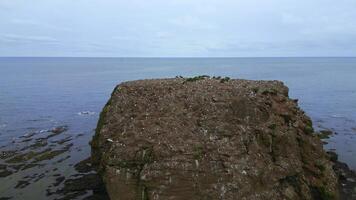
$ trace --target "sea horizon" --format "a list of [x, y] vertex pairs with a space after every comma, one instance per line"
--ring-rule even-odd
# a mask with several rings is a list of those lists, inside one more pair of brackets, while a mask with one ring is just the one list
[[0, 58], [134, 58], [138, 59], [143, 58], [174, 58], [172, 59], [179, 58], [205, 58], [203, 59], [215, 58], [219, 59], [220, 58], [224, 59], [233, 58], [356, 58], [356, 56], [240, 56], [242, 57], [236, 56], [186, 56], [164, 56], [160, 57], [150, 56], [0, 56]]

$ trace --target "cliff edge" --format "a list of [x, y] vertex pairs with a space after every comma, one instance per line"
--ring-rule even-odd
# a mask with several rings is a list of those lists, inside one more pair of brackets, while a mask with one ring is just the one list
[[100, 116], [95, 135], [91, 143], [93, 162], [102, 176], [111, 199], [115, 200], [146, 199], [154, 200], [217, 199], [231, 200], [236, 199], [256, 200], [261, 199], [320, 199], [324, 200], [338, 199], [338, 182], [327, 154], [323, 150], [321, 140], [313, 134], [312, 122], [298, 106], [297, 101], [288, 98], [288, 88], [278, 81], [266, 81], [232, 80], [228, 78], [212, 78], [205, 76], [191, 78], [184, 78], [144, 80], [125, 82], [116, 87]]

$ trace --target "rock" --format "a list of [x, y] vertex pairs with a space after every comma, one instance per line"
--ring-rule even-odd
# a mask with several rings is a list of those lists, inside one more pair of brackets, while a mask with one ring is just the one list
[[356, 189], [356, 181], [355, 183], [356, 177], [356, 173], [350, 169], [349, 168], [346, 164], [339, 161], [338, 161], [336, 157], [336, 161], [334, 158], [333, 161], [334, 165], [333, 166], [335, 172], [339, 178], [339, 193], [340, 199], [345, 200], [355, 200], [356, 198], [356, 192], [355, 187]]
[[6, 177], [14, 173], [10, 171], [5, 168], [4, 169], [0, 169], [0, 178]]
[[36, 133], [37, 132], [30, 132], [32, 133], [28, 133], [20, 137], [21, 138], [27, 138], [25, 139], [33, 137]]
[[332, 162], [336, 162], [338, 160], [338, 156], [335, 152], [331, 151], [328, 151], [327, 154], [328, 154], [330, 159]]
[[315, 134], [321, 139], [328, 139], [330, 136], [331, 134], [332, 136], [333, 132], [329, 130], [322, 130], [318, 133]]
[[86, 191], [92, 191], [92, 194], [86, 197], [85, 199], [109, 200], [105, 189], [102, 182], [101, 177], [96, 174], [86, 174], [78, 178], [72, 179], [68, 179], [64, 181], [64, 179], [60, 177], [56, 179], [59, 181], [64, 182], [64, 187], [56, 192], [52, 193], [49, 191], [46, 192], [50, 196], [54, 194], [61, 195], [62, 195], [61, 200], [66, 200], [77, 199], [82, 196], [86, 194]]
[[93, 171], [93, 169], [91, 165], [91, 161], [90, 163], [91, 159], [90, 158], [86, 158], [88, 159], [85, 159], [81, 161], [74, 165], [75, 170], [80, 173], [88, 173], [92, 171]]
[[111, 199], [153, 199], [157, 200], [172, 199], [247, 199], [251, 200], [264, 199], [339, 199], [337, 177], [332, 168], [332, 164], [323, 148], [320, 139], [315, 136], [311, 121], [298, 106], [297, 102], [288, 98], [288, 88], [278, 81], [259, 81], [220, 79], [201, 76], [197, 78], [184, 79], [180, 77], [174, 79], [144, 80], [121, 83], [115, 88], [110, 99], [100, 115], [95, 135], [91, 141], [92, 151], [92, 162], [102, 176]]
[[8, 200], [12, 199], [12, 197], [0, 197], [0, 200]]
[[56, 134], [59, 134], [64, 132], [68, 130], [68, 127], [66, 126], [60, 126], [56, 127], [49, 131]]
[[16, 184], [15, 188], [24, 188], [30, 184], [28, 181], [27, 181], [22, 180], [18, 181], [17, 186]]
[[53, 183], [53, 186], [57, 187], [58, 186], [65, 180], [65, 177], [63, 176], [61, 176], [55, 179], [55, 183]]
[[15, 155], [16, 155], [16, 151], [0, 151], [0, 158], [1, 160], [9, 158]]

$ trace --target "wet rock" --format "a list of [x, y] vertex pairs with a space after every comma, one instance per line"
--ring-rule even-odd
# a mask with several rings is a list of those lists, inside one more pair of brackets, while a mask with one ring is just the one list
[[20, 169], [23, 170], [30, 169], [36, 167], [42, 166], [44, 165], [30, 163], [28, 164], [27, 164], [22, 168]]
[[30, 184], [28, 181], [27, 181], [22, 180], [18, 181], [17, 186], [16, 184], [15, 188], [24, 188]]
[[111, 199], [235, 199], [338, 199], [338, 181], [328, 157], [324, 151], [320, 139], [314, 135], [311, 121], [298, 106], [297, 102], [288, 98], [288, 88], [278, 81], [221, 80], [207, 77], [200, 77], [189, 79], [183, 78], [126, 82], [116, 87], [110, 99], [100, 115], [95, 135], [91, 143], [93, 162], [102, 176]]
[[56, 182], [52, 185], [56, 187], [57, 186], [61, 184], [65, 179], [65, 177], [63, 176], [59, 176], [61, 177], [56, 178]]
[[319, 138], [322, 139], [327, 139], [334, 133], [332, 131], [328, 130], [322, 130], [318, 133], [316, 133]]
[[62, 197], [54, 199], [57, 200], [69, 200], [76, 199], [80, 199], [79, 197], [86, 195], [86, 192], [84, 191], [77, 191], [70, 193]]
[[336, 162], [338, 160], [338, 156], [335, 152], [331, 151], [328, 151], [327, 154], [329, 155], [330, 159], [332, 162]]
[[47, 146], [48, 144], [46, 140], [36, 140], [36, 142], [32, 144], [26, 146], [21, 149], [20, 151], [24, 151], [30, 149], [31, 149], [35, 150], [40, 148], [43, 147]]
[[80, 173], [88, 173], [94, 170], [91, 164], [91, 159], [90, 157], [86, 159], [81, 161], [78, 163], [74, 165], [74, 168]]
[[35, 132], [30, 132], [32, 133], [28, 133], [20, 137], [21, 138], [26, 138], [27, 139], [32, 137], [37, 133]]
[[9, 165], [7, 166], [17, 172], [18, 171], [24, 167], [26, 165], [24, 164], [11, 164], [13, 165]]
[[99, 186], [101, 182], [100, 179], [100, 177], [95, 174], [87, 174], [89, 175], [84, 175], [83, 177], [76, 179], [70, 179], [66, 180], [64, 189], [68, 191], [82, 191], [89, 190], [95, 188]]
[[93, 194], [87, 197], [87, 199], [95, 199], [97, 198], [101, 200], [109, 200], [105, 190], [104, 185], [100, 176], [96, 174], [88, 174], [81, 176], [78, 178], [65, 180], [64, 185], [64, 187], [56, 192], [54, 193], [60, 195], [63, 197], [57, 199], [66, 200], [75, 199], [86, 194], [87, 192], [85, 191], [93, 191]]
[[15, 155], [16, 153], [16, 151], [0, 151], [0, 159], [4, 160], [5, 159], [9, 158]]
[[76, 138], [84, 136], [84, 134], [82, 133], [79, 134], [78, 135], [77, 133]]
[[0, 170], [6, 169], [7, 167], [7, 165], [1, 164], [0, 165]]
[[[13, 157], [9, 158], [10, 159], [5, 160], [5, 162], [11, 164], [31, 162], [35, 164], [42, 161], [49, 160], [50, 160], [62, 154], [67, 152], [73, 145], [72, 143], [69, 144], [64, 146], [64, 148], [58, 150], [54, 150], [51, 148], [46, 148], [42, 150], [38, 151], [34, 151], [37, 149], [41, 147], [47, 147], [47, 142], [42, 142], [40, 143], [36, 143], [29, 146], [23, 148], [19, 151], [14, 154]], [[30, 148], [35, 150], [28, 151], [24, 151]], [[26, 166], [28, 167], [32, 167], [34, 166], [28, 165]]]
[[53, 159], [53, 158], [66, 152], [68, 151], [65, 149], [62, 150], [53, 150], [47, 151], [44, 153], [43, 153], [34, 159], [34, 162], [41, 162], [41, 161]]
[[25, 139], [21, 141], [22, 143], [27, 142], [29, 142], [33, 140], [33, 138], [27, 138], [29, 139]]
[[37, 138], [37, 140], [47, 140], [51, 138], [59, 135], [67, 131], [68, 130], [68, 126], [58, 126], [60, 127], [56, 127], [48, 131], [50, 134], [49, 133], [46, 137], [42, 138]]
[[45, 149], [45, 150], [38, 152], [32, 151], [21, 153], [18, 154], [10, 159], [6, 160], [6, 163], [23, 163], [32, 159], [36, 157], [37, 156], [44, 154], [52, 150], [50, 149]]
[[57, 143], [57, 144], [61, 145], [72, 140], [71, 136], [68, 136], [68, 137], [55, 141], [53, 141], [53, 143]]
[[64, 161], [69, 159], [69, 158], [72, 156], [68, 155], [67, 156], [56, 161], [56, 163], [60, 163]]
[[68, 130], [68, 126], [58, 126], [60, 127], [56, 127], [49, 131], [56, 134], [59, 134], [64, 132]]
[[46, 174], [45, 173], [41, 173], [41, 174], [34, 178], [33, 182], [37, 182], [45, 177]]
[[0, 165], [0, 178], [6, 177], [12, 174], [13, 174], [13, 172], [9, 170], [8, 170], [6, 165]]
[[0, 200], [7, 200], [14, 199], [12, 197], [0, 197]]
[[106, 193], [96, 192], [94, 193], [90, 196], [84, 198], [83, 200], [109, 200], [109, 198], [107, 194]]
[[345, 200], [356, 200], [356, 174], [354, 171], [350, 170], [347, 164], [341, 162], [337, 160], [337, 156], [336, 154], [336, 157], [332, 156], [331, 158], [333, 162], [334, 163], [333, 168], [339, 179], [339, 186], [340, 199]]

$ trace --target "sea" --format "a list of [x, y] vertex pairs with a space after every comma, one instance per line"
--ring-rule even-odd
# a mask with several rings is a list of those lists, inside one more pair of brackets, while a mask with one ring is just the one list
[[325, 139], [324, 149], [337, 152], [340, 161], [348, 164], [351, 169], [356, 170], [356, 58], [327, 57], [289, 58], [285, 57], [281, 58], [50, 58], [14, 57], [8, 58], [2, 57], [0, 61], [0, 198], [27, 199], [55, 199], [61, 196], [55, 193], [63, 187], [64, 181], [60, 177], [67, 179], [78, 175], [74, 168], [75, 164], [90, 156], [89, 142], [93, 136], [100, 111], [108, 100], [113, 89], [121, 82], [140, 79], [164, 78], [178, 76], [189, 77], [200, 75], [228, 77], [236, 79], [269, 80], [282, 80], [289, 88], [289, 94], [291, 98], [299, 100], [299, 106], [312, 118], [314, 129], [319, 130], [330, 130], [334, 133], [329, 139]]

